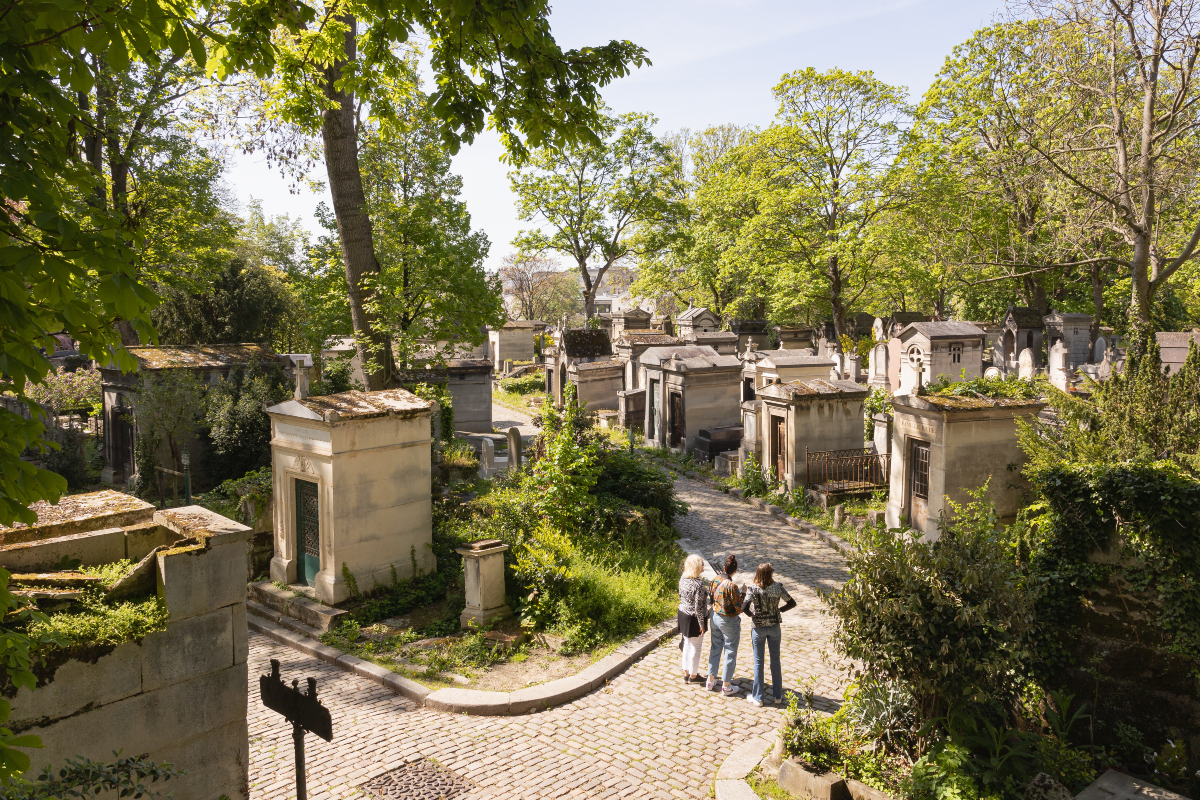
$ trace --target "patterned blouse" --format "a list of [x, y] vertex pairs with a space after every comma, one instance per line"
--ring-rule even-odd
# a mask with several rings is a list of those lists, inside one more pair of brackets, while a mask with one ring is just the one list
[[767, 587], [763, 588], [753, 584], [749, 585], [746, 590], [746, 603], [752, 606], [752, 618], [754, 627], [767, 627], [781, 624], [781, 616], [779, 609], [781, 603], [791, 602], [792, 598], [779, 582], [775, 581]]
[[709, 611], [709, 596], [710, 588], [708, 582], [703, 578], [681, 578], [679, 584], [679, 592], [680, 598], [679, 611], [694, 615], [702, 624], [706, 625]]
[[713, 609], [716, 613], [726, 616], [736, 616], [741, 613], [742, 593], [738, 586], [729, 577], [722, 577], [713, 589]]

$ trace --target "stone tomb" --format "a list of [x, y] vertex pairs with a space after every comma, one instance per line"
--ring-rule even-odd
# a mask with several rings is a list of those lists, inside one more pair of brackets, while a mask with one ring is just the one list
[[270, 572], [272, 580], [313, 586], [319, 600], [332, 604], [348, 598], [350, 591], [342, 570], [351, 572], [361, 590], [391, 582], [393, 566], [399, 578], [412, 577], [412, 559], [415, 553], [417, 571], [425, 575], [436, 568], [431, 545], [431, 404], [401, 389], [372, 392], [352, 392], [284, 402], [266, 409], [272, 423], [272, 450], [275, 544]]
[[451, 397], [454, 413], [454, 424], [456, 431], [470, 433], [490, 433], [493, 427], [492, 408], [492, 390], [493, 368], [491, 362], [486, 359], [456, 359], [447, 360], [443, 366], [428, 362], [417, 362], [416, 368], [404, 372], [401, 376], [401, 382], [405, 385], [420, 383], [445, 386]]
[[752, 341], [758, 349], [766, 349], [770, 335], [768, 331], [769, 321], [764, 319], [735, 319], [730, 324], [730, 329], [737, 337], [736, 352], [744, 352]]
[[[613, 361], [612, 343], [607, 332], [599, 328], [572, 328], [562, 331], [560, 344], [554, 351], [554, 367], [548, 374], [552, 382], [547, 388], [552, 395], [556, 404], [562, 406], [566, 385], [571, 379], [567, 372], [575, 365], [582, 363]], [[614, 390], [612, 402], [606, 408], [616, 408], [615, 391], [620, 391], [621, 386]]]
[[165, 788], [178, 800], [211, 800], [218, 797], [244, 798], [248, 775], [246, 583], [249, 528], [197, 505], [158, 511], [136, 498], [110, 490], [64, 497], [57, 506], [39, 502], [30, 507], [39, 517], [34, 525], [0, 529], [0, 565], [13, 573], [55, 571], [63, 558], [78, 559], [85, 566], [100, 566], [127, 559], [138, 564], [112, 592], [127, 588], [131, 597], [157, 595], [169, 614], [166, 629], [120, 645], [82, 644], [79, 657], [53, 658], [34, 689], [21, 688], [9, 697], [12, 712], [5, 724], [16, 733], [41, 737], [44, 748], [29, 753], [34, 764], [24, 777], [34, 781], [43, 766], [61, 767], [66, 759], [78, 756], [109, 762], [117, 750], [128, 756], [145, 753], [155, 763], [169, 762], [188, 773], [169, 781]]
[[787, 326], [776, 326], [775, 330], [778, 341], [778, 349], [785, 350], [815, 350], [816, 342], [814, 331], [811, 327]]
[[766, 385], [757, 394], [761, 403], [758, 426], [762, 449], [761, 462], [765, 479], [772, 483], [776, 480], [784, 482], [789, 491], [795, 491], [806, 482], [806, 451], [864, 449], [864, 403], [869, 393], [866, 387], [844, 380], [808, 379]]
[[742, 362], [735, 356], [722, 356], [709, 347], [684, 346], [648, 349], [640, 359], [645, 370], [647, 385], [645, 432], [647, 442], [653, 446], [664, 446], [682, 452], [691, 452], [700, 430], [739, 425], [741, 421], [740, 406], [740, 382]]
[[496, 373], [502, 373], [505, 361], [532, 361], [536, 355], [534, 339], [542, 333], [547, 326], [544, 322], [537, 320], [510, 320], [498, 329], [488, 329], [488, 348], [489, 358]]
[[988, 498], [996, 504], [996, 512], [1002, 521], [1011, 521], [1017, 512], [1021, 493], [1027, 485], [1019, 472], [1026, 459], [1017, 443], [1015, 418], [1034, 418], [1045, 405], [1037, 401], [933, 396], [896, 396], [892, 398], [893, 418], [890, 494], [886, 512], [887, 527], [900, 527], [903, 523], [929, 537], [937, 538], [939, 516], [951, 513], [946, 498], [961, 503], [970, 501], [967, 492], [989, 482]]
[[982, 376], [982, 365], [984, 332], [972, 324], [964, 322], [919, 322], [909, 324], [898, 336], [902, 353], [898, 394], [916, 394], [919, 388], [945, 376], [953, 380], [960, 380], [963, 373], [968, 381]]
[[1004, 368], [1008, 371], [1016, 370], [1018, 366], [1017, 360], [1022, 351], [1028, 349], [1033, 355], [1035, 368], [1041, 364], [1040, 355], [1043, 349], [1045, 326], [1043, 318], [1036, 309], [1028, 307], [1016, 307], [1010, 306], [1000, 324], [1001, 331], [995, 345], [993, 355], [993, 364]]
[[644, 388], [644, 373], [639, 362], [640, 356], [650, 347], [662, 347], [682, 345], [683, 341], [662, 333], [648, 330], [644, 331], [626, 331], [616, 338], [613, 343], [614, 356], [625, 365], [623, 391], [632, 391]]
[[675, 318], [674, 335], [686, 342], [690, 336], [699, 333], [709, 333], [719, 331], [721, 327], [721, 320], [716, 314], [704, 307], [689, 307]]
[[615, 342], [623, 333], [632, 332], [638, 332], [649, 333], [651, 326], [651, 313], [638, 307], [633, 308], [612, 314], [611, 319], [610, 337]]
[[1055, 311], [1044, 317], [1044, 333], [1047, 352], [1058, 342], [1062, 342], [1065, 350], [1065, 368], [1073, 370], [1080, 365], [1088, 363], [1091, 355], [1090, 332], [1093, 319], [1090, 315]]
[[578, 361], [568, 368], [568, 382], [576, 387], [576, 398], [588, 411], [611, 410], [618, 410], [618, 393], [623, 390], [626, 364], [616, 358], [602, 361]]
[[768, 384], [810, 378], [829, 378], [830, 370], [837, 365], [832, 358], [810, 355], [807, 351], [787, 350], [764, 351], [751, 347], [743, 355], [742, 379], [743, 383], [742, 400], [753, 400], [759, 389]]

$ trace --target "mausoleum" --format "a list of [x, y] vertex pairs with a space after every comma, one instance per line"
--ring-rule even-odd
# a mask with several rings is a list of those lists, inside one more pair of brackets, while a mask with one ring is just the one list
[[348, 571], [361, 589], [392, 582], [393, 569], [400, 578], [412, 577], [414, 557], [420, 574], [434, 571], [435, 561], [431, 546], [431, 404], [402, 389], [371, 392], [356, 391], [284, 402], [266, 409], [272, 424], [272, 451], [275, 545], [270, 571], [272, 580], [313, 586], [320, 601], [337, 604], [351, 594], [343, 573]]
[[1017, 444], [1015, 419], [1037, 416], [1045, 404], [1034, 400], [990, 399], [932, 395], [920, 396], [898, 395], [892, 398], [893, 420], [890, 496], [886, 511], [887, 527], [900, 527], [903, 523], [927, 536], [937, 537], [939, 516], [951, 513], [946, 498], [961, 503], [970, 501], [967, 491], [989, 483], [988, 498], [994, 503], [1000, 520], [1011, 520], [1018, 511], [1020, 495], [1027, 485], [1019, 470], [1027, 459]]
[[1065, 347], [1066, 368], [1072, 370], [1092, 360], [1090, 333], [1093, 318], [1087, 314], [1054, 311], [1044, 318], [1044, 334], [1047, 353], [1058, 342], [1063, 342]]
[[952, 380], [958, 380], [964, 375], [967, 380], [982, 377], [982, 363], [984, 332], [972, 324], [964, 322], [915, 322], [905, 327], [898, 337], [901, 360], [899, 386], [896, 391], [901, 394], [915, 394], [919, 388], [945, 376]]
[[649, 349], [641, 356], [647, 383], [645, 433], [647, 442], [653, 446], [663, 446], [683, 452], [693, 449], [699, 430], [739, 425], [741, 420], [740, 407], [740, 387], [741, 361], [735, 356], [718, 355], [711, 347], [681, 346]]

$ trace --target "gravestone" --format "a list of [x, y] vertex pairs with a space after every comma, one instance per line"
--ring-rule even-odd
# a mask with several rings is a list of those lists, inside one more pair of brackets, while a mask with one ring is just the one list
[[844, 356], [839, 352], [833, 350], [827, 356], [835, 363], [831, 375], [836, 375], [835, 379], [839, 380], [843, 379], [845, 372], [845, 363]]
[[830, 380], [839, 381], [843, 379], [840, 370], [836, 366], [830, 369]]
[[987, 368], [984, 374], [984, 378], [1003, 378], [1003, 372], [998, 368], [994, 366]]
[[484, 477], [490, 477], [493, 473], [496, 465], [496, 461], [494, 444], [490, 438], [484, 438], [481, 442], [481, 447], [480, 464], [483, 470]]
[[854, 382], [861, 382], [862, 375], [861, 372], [861, 357], [856, 354], [846, 356], [845, 379]]
[[873, 337], [875, 342], [882, 343], [886, 341], [885, 330], [885, 322], [880, 318], [876, 318], [872, 326]]
[[869, 364], [869, 379], [868, 384], [873, 387], [881, 388], [891, 391], [889, 376], [889, 366], [890, 352], [888, 346], [885, 342], [880, 342], [874, 346], [871, 352]]
[[464, 568], [465, 607], [460, 616], [460, 627], [464, 629], [484, 627], [493, 620], [502, 619], [511, 615], [511, 609], [505, 603], [504, 552], [508, 550], [508, 545], [499, 540], [487, 539], [470, 543], [454, 552], [463, 556]]
[[1098, 363], [1103, 361], [1107, 352], [1108, 346], [1106, 338], [1102, 336], [1097, 338], [1094, 348], [1093, 355], [1094, 362]]
[[1031, 381], [1035, 374], [1035, 362], [1032, 350], [1028, 348], [1024, 348], [1021, 352], [1018, 358], [1018, 374], [1021, 379]]
[[518, 427], [510, 427], [507, 433], [509, 460], [509, 464], [510, 468], [520, 468], [522, 463], [523, 451], [523, 443]]
[[1059, 339], [1051, 348], [1048, 357], [1048, 371], [1050, 383], [1062, 391], [1068, 391], [1071, 383], [1068, 367], [1068, 349], [1066, 343]]

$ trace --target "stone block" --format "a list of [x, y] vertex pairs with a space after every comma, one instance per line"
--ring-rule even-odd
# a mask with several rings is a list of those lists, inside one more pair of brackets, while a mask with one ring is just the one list
[[414, 701], [419, 705], [424, 703], [425, 699], [433, 691], [419, 683], [398, 674], [392, 673], [384, 679], [383, 684], [389, 689]]
[[201, 734], [181, 743], [173, 744], [150, 753], [151, 759], [159, 763], [168, 762], [188, 771], [187, 775], [154, 786], [171, 793], [173, 800], [212, 800], [223, 795], [235, 800], [247, 800], [249, 752], [247, 722], [241, 720]]
[[575, 677], [588, 682], [589, 690], [594, 690], [602, 686], [614, 676], [624, 670], [631, 662], [629, 658], [614, 653], [599, 660], [588, 667]]
[[178, 683], [233, 665], [234, 640], [232, 608], [222, 608], [208, 613], [171, 621], [167, 630], [149, 635], [143, 641], [142, 674], [142, 690], [147, 692]]
[[233, 664], [241, 664], [246, 662], [248, 658], [248, 637], [247, 608], [245, 604], [232, 605]]
[[125, 537], [126, 558], [136, 563], [141, 560], [157, 547], [165, 545], [175, 540], [177, 536], [163, 527], [151, 521], [134, 526], [124, 527]]
[[529, 711], [550, 708], [570, 701], [582, 696], [590, 691], [590, 682], [577, 675], [518, 690], [508, 695], [509, 714], [521, 714]]
[[248, 598], [277, 612], [286, 613], [289, 603], [293, 596], [291, 592], [281, 589], [268, 581], [259, 581], [248, 584]]
[[326, 633], [338, 624], [340, 619], [348, 614], [348, 612], [325, 605], [305, 597], [293, 597], [288, 598], [285, 613], [316, 630], [321, 633]]
[[68, 717], [92, 705], [101, 706], [138, 694], [141, 690], [142, 671], [141, 667], [142, 645], [136, 642], [127, 642], [91, 662], [71, 660], [60, 666], [45, 684], [34, 690], [21, 688], [11, 701], [12, 711], [7, 725], [16, 731]]
[[1110, 769], [1076, 796], [1076, 800], [1184, 800], [1183, 796], [1144, 781], [1136, 779]]
[[851, 800], [849, 790], [844, 779], [835, 773], [817, 774], [809, 771], [795, 759], [787, 759], [781, 766], [778, 781], [780, 787], [793, 794], [802, 797], [808, 797], [814, 800]]
[[246, 595], [246, 542], [244, 538], [239, 541], [203, 548], [168, 550], [158, 554], [158, 595], [165, 602], [173, 620], [206, 613], [215, 609], [244, 602]]
[[120, 527], [100, 530], [14, 544], [0, 547], [0, 565], [12, 572], [40, 572], [53, 570], [64, 558], [80, 560], [84, 566], [93, 566], [111, 563], [126, 558], [125, 533]]
[[201, 535], [209, 540], [210, 545], [222, 545], [248, 541], [252, 530], [247, 526], [225, 517], [201, 506], [193, 505], [157, 511], [154, 514], [154, 521], [182, 537]]
[[113, 750], [121, 750], [126, 754], [153, 753], [165, 747], [166, 743], [185, 742], [207, 732], [239, 723], [245, 732], [247, 701], [247, 671], [244, 664], [227, 668], [184, 683], [174, 684], [152, 692], [144, 692], [46, 725], [29, 728], [26, 732], [41, 737], [45, 747], [35, 753], [32, 766], [25, 776], [32, 778], [47, 764], [60, 764], [65, 758], [80, 755], [96, 760], [111, 759]]
[[425, 708], [448, 713], [461, 713], [485, 716], [501, 716], [509, 714], [509, 693], [464, 689], [448, 688], [434, 691], [425, 698]]
[[743, 779], [755, 769], [773, 743], [762, 737], [753, 737], [740, 745], [727, 757], [720, 767], [716, 776], [717, 780], [734, 780]]
[[740, 779], [732, 780], [724, 780], [718, 779], [714, 785], [715, 800], [759, 800], [759, 796], [754, 791], [745, 781]]
[[847, 779], [846, 784], [852, 800], [894, 800], [891, 796], [884, 792], [869, 786], [855, 779]]
[[336, 665], [346, 669], [359, 676], [380, 684], [384, 684], [387, 677], [393, 674], [389, 669], [350, 655], [343, 655], [336, 660]]

